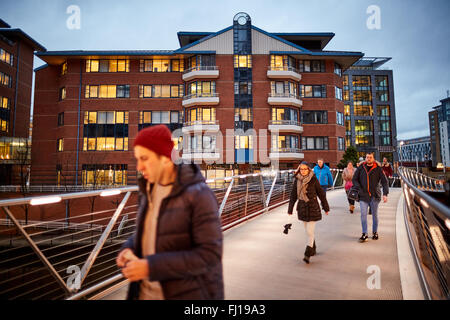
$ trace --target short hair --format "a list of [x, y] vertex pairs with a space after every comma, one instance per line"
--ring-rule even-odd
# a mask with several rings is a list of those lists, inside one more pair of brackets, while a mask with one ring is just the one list
[[369, 155], [373, 155], [375, 158], [375, 152], [368, 152], [367, 151], [366, 156]]
[[319, 160], [324, 161], [324, 159], [322, 158], [318, 158], [317, 161], [321, 161]]

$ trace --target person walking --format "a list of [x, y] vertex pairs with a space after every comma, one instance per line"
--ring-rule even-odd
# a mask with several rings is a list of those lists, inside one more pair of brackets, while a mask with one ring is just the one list
[[378, 207], [381, 200], [381, 196], [380, 183], [382, 186], [383, 202], [387, 202], [388, 198], [389, 188], [387, 179], [382, 170], [375, 160], [373, 153], [366, 153], [366, 161], [361, 164], [356, 170], [353, 176], [352, 182], [359, 192], [361, 215], [362, 235], [359, 241], [364, 242], [368, 241], [367, 222], [367, 217], [368, 209], [371, 208], [373, 222], [372, 227], [373, 234], [372, 239], [377, 241], [379, 237], [378, 232]]
[[134, 142], [134, 155], [137, 160], [137, 169], [144, 176], [139, 179], [139, 203], [136, 221], [136, 233], [123, 244], [116, 260], [117, 267], [122, 268], [123, 276], [130, 281], [127, 300], [155, 300], [188, 299], [195, 300], [206, 299], [210, 300], [224, 299], [223, 270], [222, 266], [223, 238], [218, 211], [217, 199], [212, 191], [206, 184], [199, 167], [194, 164], [174, 164], [171, 159], [173, 144], [170, 130], [164, 125], [158, 125], [140, 130]]
[[330, 210], [325, 193], [314, 173], [307, 162], [303, 161], [294, 174], [295, 179], [294, 180], [288, 208], [288, 214], [292, 215], [295, 203], [298, 201], [296, 209], [297, 211], [298, 219], [304, 222], [304, 225], [307, 236], [307, 244], [304, 255], [303, 262], [304, 260], [308, 265], [310, 261], [310, 257], [316, 255], [315, 228], [316, 222], [322, 219], [321, 210], [317, 198], [319, 198], [322, 204], [322, 208], [328, 216]]
[[325, 164], [324, 165], [324, 161], [321, 157], [317, 160], [317, 164], [314, 168], [314, 173], [316, 176], [324, 192], [326, 193], [328, 187], [331, 187], [333, 184], [333, 178], [329, 167]]
[[393, 169], [389, 162], [388, 161], [386, 157], [383, 158], [382, 168], [383, 172], [386, 176], [388, 178], [392, 178], [393, 174]]
[[346, 168], [343, 171], [343, 179], [345, 183], [344, 187], [347, 195], [347, 199], [349, 203], [349, 210], [352, 215], [354, 212], [354, 208], [355, 200], [348, 198], [348, 195], [349, 191], [353, 185], [352, 180], [355, 170], [351, 161], [349, 161]]

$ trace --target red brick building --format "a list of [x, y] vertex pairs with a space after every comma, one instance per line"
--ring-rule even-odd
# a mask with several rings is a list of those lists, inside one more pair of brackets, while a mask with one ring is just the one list
[[172, 130], [177, 146], [179, 160], [194, 161], [200, 164], [207, 178], [226, 176], [243, 172], [295, 168], [303, 160], [314, 162], [321, 157], [334, 168], [342, 157], [345, 147], [344, 104], [342, 100], [342, 72], [364, 55], [359, 52], [325, 51], [325, 47], [333, 37], [334, 33], [270, 33], [253, 26], [248, 15], [239, 12], [234, 18], [233, 25], [218, 32], [178, 32], [180, 48], [176, 50], [156, 51], [49, 51], [36, 54], [48, 64], [36, 69], [36, 77], [32, 150], [32, 184], [117, 184], [136, 184], [136, 169], [132, 146], [138, 130], [149, 125], [164, 123]]
[[29, 136], [33, 67], [34, 50], [43, 51], [47, 50], [20, 29], [13, 28], [8, 24], [0, 19], [0, 185], [13, 184], [20, 184], [18, 171], [20, 166], [30, 166], [29, 161], [30, 155], [23, 154], [30, 151], [28, 141]]

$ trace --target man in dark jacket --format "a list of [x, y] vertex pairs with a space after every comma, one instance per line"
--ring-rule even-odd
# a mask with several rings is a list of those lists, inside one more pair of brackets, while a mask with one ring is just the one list
[[378, 235], [377, 231], [378, 227], [378, 207], [381, 200], [381, 191], [379, 185], [381, 183], [383, 190], [383, 201], [387, 203], [387, 196], [389, 192], [389, 188], [387, 179], [382, 170], [381, 166], [375, 161], [373, 153], [367, 153], [366, 157], [366, 161], [361, 164], [357, 169], [352, 180], [354, 186], [358, 189], [361, 212], [362, 234], [359, 242], [365, 242], [368, 240], [367, 231], [367, 215], [369, 207], [370, 207], [372, 213], [373, 221], [372, 227], [373, 235], [372, 239], [378, 240]]
[[139, 206], [136, 223], [136, 232], [123, 246], [117, 258], [117, 264], [122, 270], [123, 275], [131, 281], [127, 298], [145, 300], [152, 299], [224, 299], [224, 293], [222, 263], [222, 234], [216, 197], [207, 185], [198, 166], [193, 164], [185, 164], [175, 165], [170, 158], [173, 147], [170, 132], [166, 126], [160, 125], [141, 130], [134, 141], [134, 151], [137, 162], [137, 169], [143, 176], [139, 181]]

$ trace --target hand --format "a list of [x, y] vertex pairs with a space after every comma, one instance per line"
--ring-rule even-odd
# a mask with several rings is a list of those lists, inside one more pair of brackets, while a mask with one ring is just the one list
[[119, 268], [123, 268], [129, 261], [138, 260], [138, 257], [135, 255], [134, 254], [132, 250], [128, 248], [126, 248], [120, 252], [116, 260], [116, 263]]
[[325, 212], [326, 215], [329, 215], [329, 212]]
[[123, 275], [130, 281], [133, 282], [145, 279], [148, 279], [149, 275], [149, 270], [148, 261], [145, 259], [139, 259], [137, 260], [129, 261], [126, 265], [122, 270]]
[[383, 197], [383, 201], [385, 204], [388, 200], [387, 196], [384, 195]]

